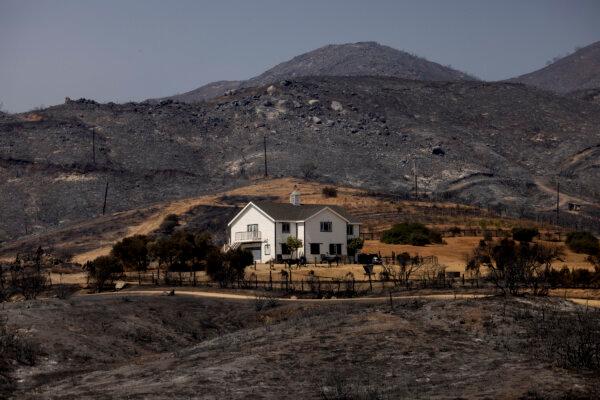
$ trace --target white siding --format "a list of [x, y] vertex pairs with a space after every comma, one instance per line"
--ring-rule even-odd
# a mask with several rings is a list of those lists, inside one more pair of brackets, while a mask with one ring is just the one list
[[[342, 245], [342, 254], [347, 256], [347, 222], [329, 209], [325, 209], [309, 219], [305, 221], [305, 236], [306, 240], [304, 244], [306, 257], [310, 261], [314, 261], [315, 255], [310, 255], [310, 243], [321, 243], [321, 254], [329, 254], [329, 245], [333, 243]], [[332, 222], [332, 232], [320, 232], [320, 224], [323, 220]]]
[[[288, 237], [291, 236], [298, 238], [304, 242], [303, 233], [303, 223], [289, 222], [290, 228], [289, 233], [283, 233], [282, 226], [284, 222], [276, 222], [276, 234], [277, 250], [277, 254], [282, 254], [281, 248], [281, 244], [286, 243]], [[303, 255], [304, 253], [302, 248], [299, 248], [297, 256], [299, 257]], [[295, 254], [291, 254], [292, 258]], [[286, 255], [284, 258], [288, 258]]]
[[353, 233], [352, 235], [348, 235], [348, 239], [353, 238], [359, 237], [360, 233], [360, 225], [358, 224], [352, 224], [353, 228]]
[[[260, 245], [261, 249], [261, 262], [265, 262], [274, 257], [275, 253], [274, 245], [275, 239], [275, 230], [274, 223], [264, 214], [253, 205], [251, 205], [238, 218], [230, 227], [230, 245], [235, 242], [235, 232], [246, 232], [248, 224], [258, 224], [258, 229], [261, 233], [261, 241]], [[271, 249], [270, 255], [265, 255], [265, 244], [269, 244]], [[247, 243], [242, 247], [250, 247]], [[256, 247], [260, 244], [256, 243]]]
[[305, 240], [306, 242], [305, 235], [305, 229], [304, 222], [301, 222], [297, 224], [298, 230], [298, 236], [297, 236], [301, 241], [302, 239], [303, 247], [298, 250], [298, 255], [299, 257], [303, 256], [308, 253], [305, 252], [306, 245]]
[[[234, 245], [236, 232], [247, 232], [247, 226], [256, 223], [261, 234], [261, 242], [245, 242], [239, 247], [246, 248], [261, 247], [261, 262], [267, 262], [281, 254], [281, 244], [286, 242], [288, 236], [295, 236], [303, 242], [303, 248], [298, 249], [298, 257], [306, 256], [309, 261], [313, 261], [315, 256], [310, 254], [310, 243], [320, 243], [320, 254], [328, 254], [330, 244], [341, 244], [341, 255], [347, 255], [347, 239], [353, 237], [359, 237], [359, 225], [355, 224], [353, 235], [347, 236], [347, 222], [331, 210], [325, 209], [306, 221], [300, 222], [289, 222], [290, 233], [282, 233], [282, 221], [274, 222], [255, 206], [251, 204], [236, 218], [234, 223], [229, 226], [229, 244]], [[332, 222], [332, 232], [320, 232], [320, 222]], [[270, 245], [270, 255], [265, 254], [265, 244]]]

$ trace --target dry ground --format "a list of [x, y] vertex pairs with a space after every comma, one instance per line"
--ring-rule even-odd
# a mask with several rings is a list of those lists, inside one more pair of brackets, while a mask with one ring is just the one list
[[[540, 305], [540, 300], [502, 300], [497, 298], [470, 300], [398, 300], [392, 312], [387, 302], [369, 301], [354, 303], [280, 303], [257, 312], [255, 302], [184, 297], [140, 296], [128, 292], [112, 296], [77, 296], [67, 300], [51, 299], [5, 304], [4, 311], [11, 326], [41, 345], [44, 354], [36, 367], [23, 367], [18, 372], [19, 383], [14, 398], [25, 399], [195, 398], [202, 399], [319, 399], [322, 391], [331, 395], [336, 387], [347, 390], [353, 399], [368, 391], [382, 398], [429, 399], [496, 399], [593, 397], [594, 376], [563, 369], [540, 357], [528, 344], [528, 331], [520, 316]], [[564, 309], [576, 308], [559, 300], [544, 300]]]

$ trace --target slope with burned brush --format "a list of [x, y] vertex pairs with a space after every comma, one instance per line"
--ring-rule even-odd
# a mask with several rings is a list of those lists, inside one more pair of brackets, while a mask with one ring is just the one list
[[498, 205], [520, 213], [533, 208], [552, 209], [555, 196], [544, 188], [553, 187], [555, 174], [562, 169], [561, 190], [586, 205], [582, 212], [597, 219], [600, 178], [598, 158], [600, 107], [592, 103], [566, 98], [518, 84], [470, 82], [425, 82], [382, 77], [320, 77], [284, 82], [271, 87], [248, 88], [208, 103], [189, 104], [166, 101], [155, 103], [99, 104], [85, 99], [29, 113], [4, 117], [0, 122], [0, 228], [5, 239], [42, 231], [49, 226], [62, 226], [101, 214], [103, 198], [108, 183], [107, 213], [135, 208], [161, 201], [200, 195], [245, 183], [250, 178], [263, 176], [263, 137], [267, 137], [269, 176], [295, 176], [401, 194], [412, 191], [416, 168], [420, 193], [487, 206]]

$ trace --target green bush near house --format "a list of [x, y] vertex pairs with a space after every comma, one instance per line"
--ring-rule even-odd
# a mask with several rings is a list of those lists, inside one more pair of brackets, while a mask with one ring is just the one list
[[442, 243], [442, 237], [440, 233], [430, 229], [420, 223], [401, 223], [395, 225], [391, 228], [383, 233], [381, 240], [383, 243], [392, 244], [409, 244], [417, 246], [421, 246], [433, 243]]

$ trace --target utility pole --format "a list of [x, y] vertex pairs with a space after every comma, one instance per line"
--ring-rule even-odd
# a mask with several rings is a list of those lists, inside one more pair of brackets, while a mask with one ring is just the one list
[[109, 184], [108, 177], [107, 179], [105, 188], [104, 199], [102, 213], [102, 215], [105, 215], [106, 210], [107, 200], [108, 188]]
[[560, 210], [559, 206], [560, 200], [560, 182], [559, 180], [560, 176], [561, 175], [557, 176], [557, 180], [556, 199], [556, 226], [560, 225], [559, 224], [559, 214]]
[[268, 177], [267, 160], [267, 139], [265, 134], [263, 138], [264, 152], [264, 177], [266, 178]]

